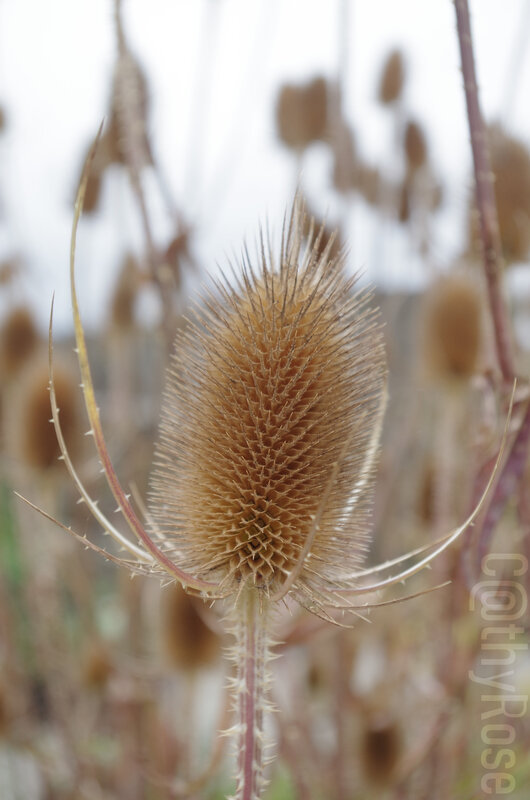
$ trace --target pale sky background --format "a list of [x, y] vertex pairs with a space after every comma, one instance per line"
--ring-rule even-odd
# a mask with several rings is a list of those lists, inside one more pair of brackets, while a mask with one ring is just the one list
[[[123, 0], [124, 21], [130, 44], [144, 67], [150, 91], [152, 144], [176, 202], [198, 227], [195, 251], [207, 271], [241, 248], [244, 237], [252, 241], [262, 220], [279, 227], [283, 212], [292, 197], [296, 179], [294, 159], [275, 139], [274, 102], [282, 81], [304, 81], [320, 73], [332, 79], [337, 74], [342, 0]], [[28, 266], [14, 296], [31, 300], [44, 326], [53, 290], [57, 295], [56, 325], [61, 331], [70, 329], [67, 268], [73, 194], [83, 156], [105, 113], [114, 61], [112, 0], [0, 0], [0, 103], [5, 109], [9, 126], [0, 140], [0, 259], [17, 253]], [[426, 126], [435, 166], [445, 185], [445, 205], [435, 231], [433, 254], [438, 265], [448, 265], [461, 246], [462, 215], [470, 189], [470, 157], [452, 1], [447, 0], [349, 0], [349, 22], [342, 42], [348, 42], [347, 111], [364, 158], [388, 167], [391, 131], [387, 114], [374, 100], [381, 64], [390, 47], [402, 47], [409, 63], [406, 99], [410, 112]], [[486, 118], [498, 118], [530, 145], [530, 55], [520, 44], [530, 36], [529, 0], [471, 0], [478, 74]], [[141, 233], [125, 176], [107, 182], [100, 215], [82, 222], [78, 260], [83, 313], [89, 326], [101, 322], [122, 251], [141, 245]], [[380, 223], [359, 201], [349, 212], [348, 239], [353, 267], [364, 269], [368, 278], [392, 285], [421, 286], [427, 276], [405, 237], [388, 230], [381, 248]], [[313, 146], [303, 179], [315, 208], [334, 217], [338, 209], [328, 179], [329, 158], [324, 146]], [[154, 201], [151, 213], [161, 242], [167, 234], [167, 222]], [[209, 52], [212, 75], [208, 100], [203, 91], [205, 54]], [[199, 162], [191, 157], [198, 143], [205, 157]], [[0, 310], [15, 297], [2, 292]]]

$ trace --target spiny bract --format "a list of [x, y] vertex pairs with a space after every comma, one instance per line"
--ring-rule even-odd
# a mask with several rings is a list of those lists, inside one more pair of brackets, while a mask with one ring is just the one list
[[319, 524], [310, 552], [293, 587], [293, 594], [305, 605], [316, 599], [323, 588], [340, 585], [359, 564], [371, 495], [375, 419], [381, 404], [385, 372], [385, 359], [380, 329], [374, 311], [369, 307], [370, 293], [355, 287], [356, 279], [345, 277], [343, 258], [330, 259], [331, 241], [322, 252], [318, 236], [311, 236], [307, 250], [301, 255], [302, 212], [295, 206], [278, 264], [262, 244], [257, 270], [247, 255], [230, 282], [224, 277], [196, 312], [187, 331], [179, 337], [168, 380], [150, 502], [154, 531], [188, 572], [219, 584], [227, 594], [249, 583], [270, 593], [278, 590], [299, 559], [318, 512]]

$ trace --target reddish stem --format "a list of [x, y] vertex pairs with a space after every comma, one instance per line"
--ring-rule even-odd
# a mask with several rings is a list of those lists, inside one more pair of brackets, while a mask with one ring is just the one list
[[494, 177], [492, 172], [487, 144], [486, 130], [480, 107], [474, 59], [468, 0], [455, 0], [456, 19], [469, 127], [474, 168], [476, 199], [483, 250], [483, 260], [490, 306], [494, 330], [497, 359], [503, 377], [506, 382], [512, 383], [515, 376], [512, 341], [507, 312], [500, 281], [500, 277], [503, 260], [494, 190]]

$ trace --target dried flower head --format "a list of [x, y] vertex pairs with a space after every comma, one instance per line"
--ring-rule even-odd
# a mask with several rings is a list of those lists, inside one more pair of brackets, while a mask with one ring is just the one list
[[[50, 424], [50, 403], [48, 366], [39, 357], [35, 360], [29, 364], [16, 387], [17, 396], [10, 405], [5, 434], [12, 452], [24, 465], [42, 472], [58, 469], [61, 452], [53, 425]], [[75, 456], [79, 451], [82, 434], [78, 398], [78, 384], [74, 377], [65, 367], [58, 364], [55, 370], [55, 390], [58, 404], [60, 408], [62, 429], [70, 451]]]
[[527, 259], [530, 249], [530, 154], [528, 148], [519, 140], [509, 135], [497, 124], [489, 129], [488, 136], [492, 168], [495, 175], [495, 193], [503, 254], [508, 263]]
[[406, 126], [404, 137], [404, 147], [407, 166], [410, 171], [414, 171], [419, 169], [424, 166], [427, 161], [427, 144], [424, 132], [419, 124], [414, 121], [409, 121]]
[[298, 86], [290, 84], [283, 85], [278, 96], [276, 114], [278, 135], [284, 144], [293, 149], [301, 150], [316, 141], [325, 139], [328, 131], [328, 88], [325, 78], [317, 77], [307, 84]]
[[163, 600], [163, 635], [166, 653], [172, 665], [178, 669], [193, 671], [210, 665], [216, 661], [220, 654], [220, 641], [218, 636], [206, 623], [197, 608], [198, 601], [184, 592], [180, 586], [176, 585], [167, 589], [164, 593]]
[[428, 371], [438, 378], [470, 378], [476, 371], [480, 354], [480, 348], [482, 336], [482, 322], [481, 297], [476, 282], [461, 274], [452, 274], [441, 279], [432, 286], [425, 300], [423, 332], [424, 355]]
[[[361, 542], [367, 527], [370, 474], [365, 473], [366, 456], [371, 447], [373, 424], [380, 404], [386, 367], [381, 334], [365, 291], [355, 290], [355, 280], [345, 279], [340, 259], [330, 259], [331, 240], [323, 251], [312, 240], [300, 264], [300, 223], [294, 217], [277, 265], [263, 250], [257, 270], [247, 259], [240, 278], [220, 284], [193, 321], [189, 330], [179, 337], [165, 397], [150, 509], [156, 527], [180, 554], [184, 569], [235, 592], [246, 582], [273, 593], [279, 590], [287, 575], [291, 574], [304, 548], [335, 464], [341, 465], [329, 493], [311, 549], [311, 558], [299, 575], [297, 593], [307, 602], [316, 583], [339, 580], [358, 566]], [[357, 508], [354, 519], [346, 512], [354, 499]]]
[[379, 82], [378, 94], [379, 100], [383, 105], [388, 105], [398, 100], [402, 93], [405, 79], [405, 68], [403, 54], [399, 49], [395, 49], [390, 52], [385, 61], [383, 67]]
[[13, 308], [4, 321], [0, 333], [0, 371], [4, 379], [14, 378], [35, 352], [39, 343], [39, 335], [35, 324], [33, 315], [29, 308], [25, 306]]

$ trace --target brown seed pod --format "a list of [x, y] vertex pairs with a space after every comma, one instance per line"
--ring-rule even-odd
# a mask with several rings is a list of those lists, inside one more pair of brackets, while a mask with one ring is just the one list
[[[498, 124], [489, 128], [488, 139], [490, 148], [491, 164], [495, 177], [495, 194], [497, 206], [501, 243], [504, 257], [508, 263], [527, 260], [530, 249], [530, 154], [527, 147], [520, 140], [508, 135]], [[480, 251], [478, 222], [473, 202], [470, 208], [469, 228], [473, 252]]]
[[403, 89], [405, 77], [405, 68], [403, 54], [399, 49], [394, 49], [388, 55], [384, 63], [379, 82], [378, 95], [379, 100], [382, 104], [387, 105], [395, 102], [401, 96]]
[[[371, 451], [374, 416], [378, 411], [385, 374], [385, 359], [381, 334], [366, 293], [355, 289], [355, 279], [346, 279], [340, 259], [333, 261], [308, 247], [300, 264], [301, 224], [294, 218], [275, 270], [264, 253], [256, 270], [246, 261], [241, 279], [216, 286], [223, 302], [211, 295], [187, 332], [177, 337], [176, 353], [168, 380], [150, 502], [156, 535], [173, 542], [185, 569], [235, 592], [242, 581], [275, 591], [295, 566], [325, 492], [329, 493], [311, 549], [310, 565], [305, 562], [293, 594], [307, 604], [316, 580], [338, 581], [355, 568], [366, 531], [372, 468], [365, 475], [367, 453]], [[330, 487], [329, 479], [338, 461], [341, 469]], [[356, 514], [346, 514], [355, 492]], [[367, 491], [356, 491], [354, 487], [366, 484]]]
[[[13, 407], [9, 415], [8, 428], [5, 435], [9, 438], [11, 451], [24, 465], [42, 472], [58, 469], [60, 452], [55, 432], [51, 419], [48, 366], [42, 359], [38, 358], [28, 365], [16, 388], [17, 396], [13, 398]], [[54, 369], [54, 379], [63, 432], [70, 452], [78, 455], [83, 439], [83, 435], [78, 396], [78, 385], [73, 372], [56, 362]]]
[[11, 379], [19, 373], [21, 369], [28, 361], [35, 352], [39, 344], [39, 335], [35, 324], [33, 314], [27, 306], [20, 306], [12, 310], [4, 321], [0, 333], [0, 373], [4, 379]]
[[424, 356], [427, 370], [435, 377], [443, 379], [452, 378], [468, 379], [476, 372], [479, 360], [482, 335], [482, 317], [480, 292], [475, 282], [462, 274], [451, 274], [437, 281], [431, 288], [426, 296], [423, 318], [423, 334]]
[[387, 784], [391, 781], [402, 751], [402, 738], [398, 727], [395, 722], [386, 721], [378, 724], [368, 722], [362, 734], [361, 751], [361, 760], [363, 771], [367, 779], [373, 783], [382, 785]]
[[197, 603], [201, 602], [187, 595], [180, 586], [176, 585], [164, 591], [163, 602], [163, 617], [162, 621], [165, 650], [171, 663], [175, 668], [190, 671], [209, 666], [217, 660], [221, 651], [219, 637], [207, 625], [197, 609]]
[[302, 150], [310, 144], [316, 141], [326, 139], [328, 131], [328, 88], [325, 78], [318, 77], [307, 84], [299, 86], [287, 84], [281, 88], [277, 101], [276, 116], [278, 136], [284, 144], [293, 149]]
[[427, 161], [427, 144], [424, 132], [419, 124], [414, 121], [409, 121], [406, 126], [404, 137], [404, 147], [407, 166], [410, 171], [414, 171], [419, 169], [425, 165]]

